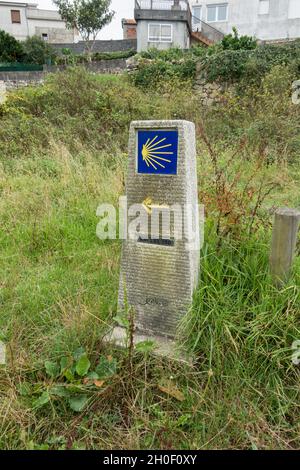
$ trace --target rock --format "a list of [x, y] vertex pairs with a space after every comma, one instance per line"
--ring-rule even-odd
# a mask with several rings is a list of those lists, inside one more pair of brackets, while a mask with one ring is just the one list
[[4, 103], [6, 100], [6, 85], [4, 81], [0, 81], [0, 105]]

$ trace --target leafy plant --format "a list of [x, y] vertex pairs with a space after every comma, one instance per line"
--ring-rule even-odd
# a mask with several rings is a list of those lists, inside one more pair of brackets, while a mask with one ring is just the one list
[[24, 52], [21, 43], [8, 33], [0, 29], [0, 62], [4, 62], [6, 63], [13, 62], [22, 61], [24, 57]]
[[97, 35], [104, 26], [110, 23], [114, 15], [114, 11], [110, 11], [111, 0], [73, 0], [75, 1], [67, 0], [54, 0], [54, 4], [58, 7], [58, 10], [67, 27], [72, 30], [76, 28], [85, 42], [86, 52], [91, 53], [94, 46]]
[[26, 382], [20, 385], [19, 392], [23, 397], [32, 397], [32, 405], [33, 409], [39, 409], [46, 405], [52, 401], [63, 400], [70, 409], [76, 412], [81, 412], [85, 407], [89, 401], [98, 390], [104, 388], [105, 382], [114, 376], [117, 370], [117, 361], [112, 357], [100, 356], [98, 363], [94, 371], [90, 371], [91, 363], [84, 349], [80, 347], [76, 350], [72, 356], [64, 356], [58, 361], [45, 361], [44, 365], [45, 373], [51, 379], [50, 383], [43, 382], [37, 384], [33, 387]]
[[251, 50], [256, 49], [257, 45], [257, 40], [254, 38], [250, 36], [245, 35], [241, 36], [239, 36], [237, 28], [234, 27], [232, 30], [232, 33], [229, 34], [224, 36], [220, 44], [220, 47], [224, 50]]
[[27, 63], [33, 63], [42, 65], [55, 60], [56, 54], [54, 49], [49, 45], [47, 41], [45, 41], [37, 36], [33, 36], [26, 39], [22, 44], [24, 55], [23, 61]]
[[231, 82], [243, 81], [248, 84], [250, 82], [255, 83], [259, 85], [264, 76], [276, 65], [281, 65], [288, 66], [295, 74], [299, 73], [300, 47], [300, 41], [298, 40], [293, 42], [279, 45], [275, 44], [263, 44], [249, 50], [228, 48], [224, 49], [218, 46], [212, 47], [211, 54], [210, 52], [200, 60], [201, 68], [203, 76], [206, 80], [211, 82], [219, 80]]

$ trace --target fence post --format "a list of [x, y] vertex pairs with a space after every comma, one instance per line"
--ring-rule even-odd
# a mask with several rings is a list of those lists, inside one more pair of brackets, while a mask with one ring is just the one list
[[270, 269], [274, 284], [278, 287], [282, 286], [288, 279], [290, 271], [291, 270], [295, 253], [297, 238], [300, 220], [300, 213], [298, 210], [287, 208], [281, 208], [276, 211], [275, 215], [273, 231], [271, 252], [270, 261]]

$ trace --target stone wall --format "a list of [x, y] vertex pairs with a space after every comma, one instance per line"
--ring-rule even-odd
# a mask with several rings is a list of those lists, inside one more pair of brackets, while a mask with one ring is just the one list
[[0, 81], [0, 105], [4, 103], [6, 99], [6, 85], [4, 81]]
[[[118, 74], [124, 72], [126, 69], [126, 59], [113, 59], [109, 60], [103, 60], [95, 61], [81, 65], [89, 71], [95, 73], [99, 73]], [[44, 66], [44, 72], [55, 72], [64, 70], [70, 66], [64, 65], [60, 65], [58, 66]]]
[[[106, 53], [115, 52], [125, 52], [131, 50], [137, 50], [137, 39], [124, 39], [122, 40], [97, 40], [94, 45], [93, 52], [102, 52]], [[77, 43], [73, 43], [63, 44], [61, 43], [51, 44], [52, 47], [59, 52], [60, 51], [65, 48], [69, 49], [75, 54], [82, 54], [85, 49], [85, 42], [81, 41]]]
[[31, 85], [36, 85], [42, 83], [44, 79], [45, 73], [37, 71], [32, 71], [30, 72], [0, 72], [0, 82], [5, 83], [6, 89], [7, 91], [18, 88]]
[[[53, 73], [64, 70], [68, 67], [63, 65], [59, 66], [45, 66], [43, 71], [17, 72], [0, 72], [0, 84], [2, 81], [5, 85], [7, 90], [10, 90], [26, 86], [35, 85], [43, 83], [45, 76], [49, 73]], [[106, 74], [119, 74], [126, 71], [126, 59], [114, 59], [112, 60], [103, 60], [83, 65], [85, 68], [93, 73]]]
[[196, 80], [194, 87], [194, 89], [203, 105], [210, 106], [217, 102], [220, 102], [222, 95], [226, 89], [226, 85], [222, 83], [215, 83], [217, 82], [209, 83], [202, 78]]
[[210, 106], [215, 103], [220, 102], [225, 91], [228, 90], [229, 86], [226, 82], [208, 82], [203, 73], [201, 69], [201, 63], [198, 63], [196, 69], [196, 76], [194, 88], [195, 93], [199, 96], [201, 103], [206, 106]]

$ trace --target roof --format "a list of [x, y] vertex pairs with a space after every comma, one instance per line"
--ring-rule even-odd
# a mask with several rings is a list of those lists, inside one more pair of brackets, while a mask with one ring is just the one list
[[37, 8], [38, 4], [34, 3], [31, 3], [19, 1], [6, 1], [0, 0], [0, 5], [9, 6], [19, 6], [28, 7]]
[[137, 23], [135, 19], [122, 19], [122, 25], [126, 24], [129, 25], [137, 25]]

